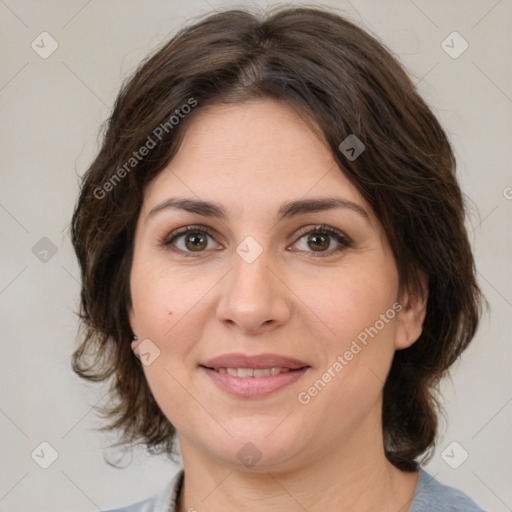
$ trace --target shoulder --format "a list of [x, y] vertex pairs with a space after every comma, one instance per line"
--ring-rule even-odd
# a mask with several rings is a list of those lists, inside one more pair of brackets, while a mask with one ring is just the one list
[[453, 487], [443, 484], [424, 470], [420, 468], [419, 473], [419, 478], [413, 501], [408, 512], [484, 512], [470, 497], [463, 492]]
[[106, 510], [103, 512], [175, 512], [176, 500], [182, 485], [184, 473], [182, 468], [172, 479], [168, 485], [158, 494], [144, 500], [119, 508]]

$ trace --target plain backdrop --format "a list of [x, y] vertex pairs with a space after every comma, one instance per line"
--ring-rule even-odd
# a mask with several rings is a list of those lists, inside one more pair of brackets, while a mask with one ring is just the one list
[[[0, 213], [2, 262], [0, 268], [1, 347], [0, 366], [0, 510], [4, 512], [91, 511], [132, 503], [160, 491], [179, 468], [163, 457], [149, 457], [141, 450], [124, 455], [106, 447], [110, 439], [92, 430], [102, 423], [91, 407], [105, 399], [105, 388], [84, 384], [70, 369], [70, 356], [77, 339], [78, 269], [67, 230], [78, 191], [78, 177], [86, 170], [97, 150], [100, 125], [107, 118], [121, 83], [149, 52], [195, 16], [226, 7], [256, 4], [215, 0], [160, 1], [94, 0], [54, 1], [0, 0], [0, 36], [2, 47], [0, 73], [0, 117], [1, 164]], [[512, 510], [512, 444], [511, 327], [512, 181], [511, 166], [512, 88], [511, 63], [512, 4], [510, 0], [356, 0], [352, 2], [334, 1], [323, 3], [334, 7], [378, 37], [401, 59], [449, 133], [457, 154], [460, 183], [472, 206], [468, 227], [475, 252], [479, 281], [491, 306], [472, 345], [464, 354], [442, 387], [448, 427], [443, 424], [434, 458], [425, 468], [441, 481], [464, 490], [487, 511], [503, 512]], [[121, 459], [125, 469], [113, 469], [104, 459]]]

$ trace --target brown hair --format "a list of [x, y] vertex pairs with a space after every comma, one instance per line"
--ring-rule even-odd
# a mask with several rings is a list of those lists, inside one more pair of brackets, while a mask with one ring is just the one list
[[[212, 14], [183, 29], [145, 61], [122, 88], [108, 122], [100, 152], [84, 176], [80, 197], [72, 218], [72, 240], [81, 268], [82, 285], [80, 314], [85, 336], [73, 355], [73, 370], [90, 381], [110, 380], [112, 401], [100, 411], [111, 420], [104, 430], [119, 429], [121, 443], [144, 443], [151, 453], [173, 453], [174, 428], [155, 402], [140, 365], [130, 350], [131, 331], [127, 313], [130, 303], [129, 277], [135, 228], [146, 185], [161, 171], [177, 151], [189, 120], [207, 105], [267, 97], [283, 99], [317, 127], [339, 166], [375, 211], [386, 232], [397, 263], [401, 287], [418, 287], [418, 270], [427, 274], [429, 283], [427, 312], [420, 338], [411, 347], [396, 352], [384, 389], [382, 417], [386, 456], [395, 466], [405, 470], [417, 469], [417, 458], [424, 453], [423, 462], [431, 458], [438, 425], [438, 383], [474, 336], [479, 319], [482, 297], [476, 282], [473, 257], [464, 224], [465, 205], [455, 174], [455, 159], [445, 133], [400, 64], [383, 45], [359, 27], [330, 10], [302, 6], [283, 8], [260, 15], [237, 9]], [[338, 147], [352, 133], [367, 147], [357, 159], [349, 159]], [[134, 153], [151, 139], [155, 144], [144, 158], [133, 162]], [[194, 103], [199, 106], [185, 111], [183, 105]], [[169, 120], [180, 113], [178, 123]]]

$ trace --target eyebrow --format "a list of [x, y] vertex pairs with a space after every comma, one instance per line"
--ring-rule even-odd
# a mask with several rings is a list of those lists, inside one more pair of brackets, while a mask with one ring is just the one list
[[[296, 200], [288, 202], [282, 204], [277, 213], [277, 217], [278, 221], [304, 214], [317, 212], [340, 208], [347, 209], [359, 215], [369, 222], [370, 217], [367, 211], [360, 205], [342, 198], [334, 197], [327, 197], [325, 198], [317, 198]], [[189, 198], [169, 198], [155, 206], [147, 215], [146, 221], [163, 211], [170, 209], [178, 209], [208, 217], [216, 218], [221, 220], [226, 221], [228, 217], [226, 209], [221, 205], [217, 203]]]

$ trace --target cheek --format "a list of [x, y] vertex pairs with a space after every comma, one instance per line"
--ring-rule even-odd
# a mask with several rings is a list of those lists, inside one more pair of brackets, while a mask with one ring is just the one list
[[[371, 265], [362, 265], [339, 269], [322, 279], [309, 283], [298, 281], [296, 289], [300, 289], [300, 295], [304, 303], [308, 305], [318, 316], [318, 323], [325, 335], [325, 341], [337, 349], [342, 348], [356, 338], [359, 334], [375, 324], [392, 306], [396, 301], [398, 279], [392, 265], [376, 262]], [[386, 331], [386, 335], [391, 335], [390, 322], [386, 322], [386, 327], [379, 330]]]
[[211, 275], [194, 275], [192, 280], [191, 272], [181, 272], [175, 268], [171, 270], [159, 261], [141, 258], [134, 261], [131, 278], [132, 303], [140, 338], [148, 338], [159, 347], [162, 357], [147, 369], [150, 374], [164, 364], [169, 365], [168, 369], [181, 375], [195, 356], [194, 351], [202, 335], [207, 317], [205, 310], [207, 293], [216, 283], [215, 277]]
[[180, 279], [180, 274], [175, 272], [171, 275], [159, 269], [157, 265], [143, 265], [134, 260], [132, 272], [131, 288], [133, 307], [140, 332], [139, 337], [149, 338], [158, 348], [159, 354], [150, 365], [145, 365], [143, 369], [150, 389], [161, 410], [177, 429], [186, 428], [182, 423], [183, 418], [189, 419], [201, 416], [201, 410], [196, 408], [185, 389], [189, 370], [187, 364], [201, 329], [200, 324], [196, 321], [199, 304], [194, 308], [204, 293], [198, 287], [191, 287], [189, 282]]
[[135, 260], [132, 268], [130, 285], [131, 289], [133, 307], [139, 328], [146, 337], [159, 339], [169, 331], [178, 320], [184, 316], [190, 307], [190, 302], [194, 300], [195, 294], [186, 284], [179, 279], [179, 275], [170, 276], [149, 261], [144, 261], [141, 257], [141, 261]]
[[[310, 405], [322, 414], [328, 424], [338, 425], [341, 413], [345, 418], [343, 426], [338, 427], [348, 431], [359, 423], [378, 400], [391, 365], [394, 352], [395, 320], [397, 312], [393, 307], [396, 299], [396, 282], [392, 273], [388, 268], [386, 273], [379, 272], [377, 267], [372, 271], [367, 267], [360, 272], [340, 273], [339, 279], [333, 279], [308, 297], [317, 304], [311, 309], [318, 311], [321, 319], [334, 333], [329, 331], [319, 340], [319, 345], [324, 352], [325, 357], [317, 375], [305, 384], [300, 398], [304, 402], [309, 401]], [[331, 433], [339, 431], [337, 426]]]

